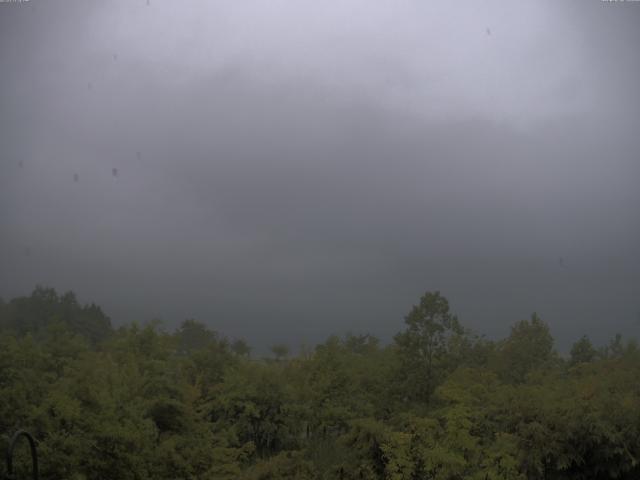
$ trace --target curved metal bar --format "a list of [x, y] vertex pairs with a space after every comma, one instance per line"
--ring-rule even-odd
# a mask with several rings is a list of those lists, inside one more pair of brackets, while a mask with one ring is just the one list
[[7, 451], [6, 461], [7, 463], [7, 476], [10, 480], [14, 478], [13, 467], [13, 456], [14, 450], [18, 441], [21, 436], [25, 437], [29, 443], [32, 461], [32, 475], [33, 480], [38, 480], [39, 478], [37, 452], [34, 438], [27, 431], [19, 430], [13, 436], [10, 441]]

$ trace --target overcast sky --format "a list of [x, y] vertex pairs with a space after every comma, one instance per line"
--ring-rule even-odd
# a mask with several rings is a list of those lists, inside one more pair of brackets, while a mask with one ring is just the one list
[[97, 301], [116, 323], [160, 317], [172, 327], [185, 318], [197, 318], [230, 337], [243, 337], [259, 349], [281, 340], [293, 346], [316, 343], [332, 333], [369, 332], [388, 340], [403, 327], [403, 317], [425, 290], [441, 290], [464, 325], [494, 338], [508, 334], [510, 325], [536, 311], [549, 323], [561, 349], [586, 333], [600, 344], [617, 333], [640, 335], [640, 2], [563, 1], [279, 0], [34, 0], [0, 5], [0, 295], [5, 299], [29, 293], [37, 283], [76, 292], [81, 302]]

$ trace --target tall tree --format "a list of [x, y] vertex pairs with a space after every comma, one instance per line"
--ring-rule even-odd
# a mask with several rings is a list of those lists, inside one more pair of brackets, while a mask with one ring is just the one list
[[404, 380], [404, 390], [410, 399], [428, 402], [439, 380], [444, 372], [444, 368], [447, 363], [447, 357], [450, 352], [451, 338], [465, 334], [455, 315], [451, 314], [448, 300], [437, 292], [426, 292], [420, 299], [419, 304], [414, 306], [405, 318], [406, 330], [396, 335], [395, 339], [401, 358], [401, 373]]
[[193, 319], [186, 319], [181, 324], [176, 334], [179, 340], [180, 351], [184, 353], [202, 349], [206, 347], [210, 343], [216, 339], [217, 334], [209, 329], [202, 323]]
[[496, 358], [498, 371], [504, 380], [514, 383], [520, 383], [524, 381], [528, 373], [548, 363], [554, 357], [553, 346], [553, 340], [548, 325], [534, 312], [531, 319], [519, 321], [512, 327], [510, 335], [499, 347]]
[[270, 349], [274, 356], [277, 361], [281, 361], [289, 356], [290, 350], [288, 346], [284, 344], [275, 344], [277, 345], [273, 345]]
[[571, 358], [570, 363], [573, 365], [581, 363], [587, 363], [592, 361], [596, 358], [597, 354], [596, 350], [587, 336], [585, 335], [572, 346], [570, 353]]

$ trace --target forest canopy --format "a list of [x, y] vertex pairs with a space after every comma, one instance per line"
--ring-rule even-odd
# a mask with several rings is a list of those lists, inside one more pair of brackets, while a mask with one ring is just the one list
[[[51, 288], [37, 287], [30, 296], [0, 302], [0, 417], [3, 449], [14, 430], [24, 428], [37, 438], [42, 479], [241, 479], [252, 480], [413, 479], [640, 479], [640, 350], [636, 342], [616, 335], [608, 345], [596, 346], [579, 331], [568, 356], [558, 355], [548, 325], [536, 314], [513, 325], [506, 339], [490, 340], [465, 328], [440, 292], [426, 292], [406, 314], [404, 327], [388, 345], [368, 334], [333, 336], [314, 348], [294, 354], [286, 344], [273, 344], [269, 358], [257, 358], [243, 339], [229, 339], [198, 320], [188, 318], [172, 333], [155, 322], [114, 327], [99, 305], [80, 305], [72, 291], [61, 295]], [[28, 471], [24, 457], [17, 464]]]

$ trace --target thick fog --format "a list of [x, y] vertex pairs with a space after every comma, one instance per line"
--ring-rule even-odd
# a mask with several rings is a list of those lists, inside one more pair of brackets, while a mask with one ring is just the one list
[[492, 337], [506, 335], [511, 324], [536, 312], [548, 322], [562, 349], [585, 333], [601, 344], [617, 333], [640, 334], [640, 3], [588, 1], [436, 2], [401, 0], [184, 0], [32, 0], [0, 5], [0, 297], [28, 294], [37, 283], [76, 292], [81, 302], [96, 301], [116, 323], [163, 318], [171, 328], [184, 318], [195, 318], [232, 337], [243, 337], [259, 349], [281, 340], [294, 346], [319, 342], [331, 333], [370, 332], [387, 340], [402, 327], [403, 317], [425, 290], [441, 290], [464, 325]]

